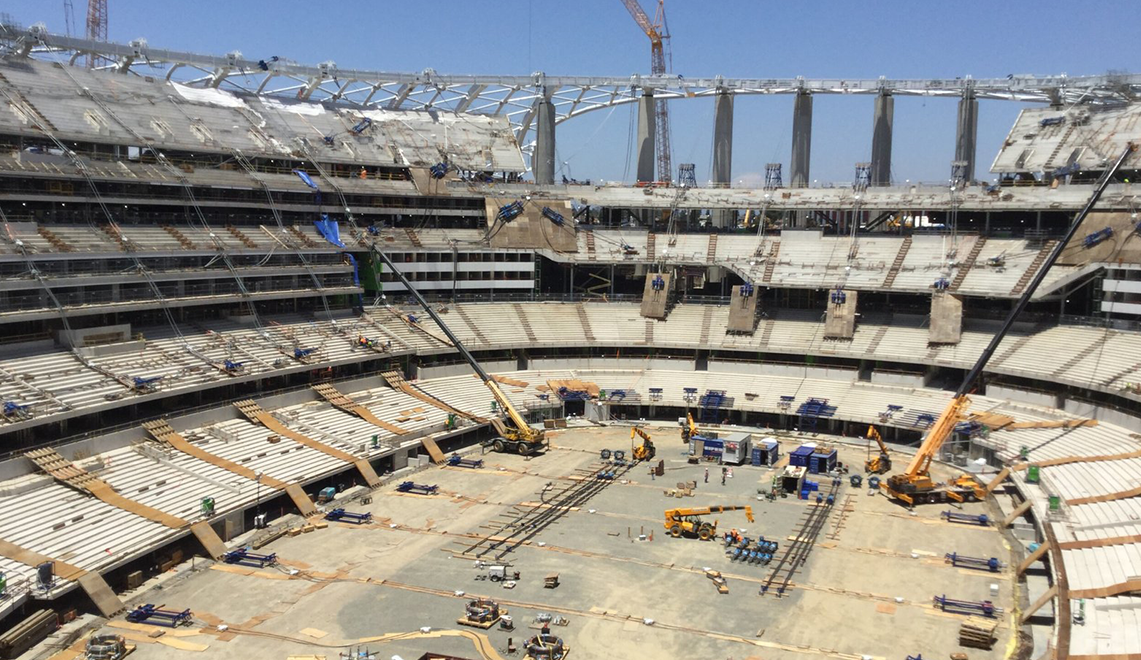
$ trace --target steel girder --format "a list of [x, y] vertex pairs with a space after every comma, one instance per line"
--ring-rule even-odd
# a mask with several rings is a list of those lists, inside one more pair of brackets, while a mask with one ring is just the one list
[[333, 61], [308, 66], [281, 59], [275, 61], [246, 59], [237, 51], [219, 57], [151, 47], [142, 39], [126, 44], [100, 42], [50, 33], [41, 25], [28, 28], [0, 24], [0, 54], [74, 63], [93, 53], [103, 68], [127, 75], [161, 77], [186, 85], [217, 88], [239, 93], [343, 104], [359, 107], [507, 115], [525, 151], [536, 101], [550, 99], [556, 107], [556, 123], [593, 111], [636, 101], [644, 90], [652, 90], [656, 99], [708, 98], [722, 92], [743, 95], [812, 93], [821, 94], [874, 95], [886, 92], [899, 96], [961, 97], [1034, 103], [1078, 103], [1099, 104], [1129, 102], [1141, 98], [1141, 74], [1122, 73], [1090, 76], [1024, 75], [1001, 78], [907, 79], [808, 79], [686, 78], [676, 75], [614, 77], [606, 76], [548, 76], [538, 71], [530, 76], [442, 75], [429, 68], [417, 73], [399, 73], [338, 68]]

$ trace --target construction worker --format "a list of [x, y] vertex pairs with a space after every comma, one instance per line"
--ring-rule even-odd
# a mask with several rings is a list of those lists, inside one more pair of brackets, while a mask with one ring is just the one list
[[367, 169], [363, 167], [362, 167], [359, 172], [359, 178], [363, 180], [368, 178], [368, 174]]
[[721, 485], [723, 485], [724, 486], [726, 482], [727, 468], [723, 467], [722, 466], [721, 479]]
[[704, 473], [704, 482], [708, 484], [709, 478], [709, 471], [708, 467], [706, 467]]

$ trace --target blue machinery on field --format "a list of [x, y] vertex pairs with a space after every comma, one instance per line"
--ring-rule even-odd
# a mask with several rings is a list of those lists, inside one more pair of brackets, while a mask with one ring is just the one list
[[996, 606], [990, 601], [968, 601], [952, 599], [942, 595], [935, 595], [932, 602], [936, 608], [946, 612], [969, 615], [977, 615], [993, 618], [1003, 613], [1002, 608]]
[[250, 566], [261, 568], [268, 566], [275, 565], [277, 561], [276, 553], [270, 554], [259, 554], [251, 552], [246, 548], [239, 548], [228, 552], [223, 557], [223, 561], [228, 564], [232, 564]]
[[161, 609], [163, 605], [145, 604], [137, 607], [126, 615], [127, 621], [137, 623], [174, 628], [180, 625], [190, 625], [192, 613], [189, 609], [178, 611]]
[[371, 523], [373, 518], [370, 512], [361, 513], [349, 512], [342, 508], [336, 508], [326, 513], [325, 518], [331, 521], [349, 523], [359, 525]]
[[952, 552], [945, 555], [946, 560], [956, 567], [961, 567], [992, 572], [998, 572], [1002, 569], [1003, 564], [999, 559], [994, 557], [988, 558], [982, 558], [965, 556]]

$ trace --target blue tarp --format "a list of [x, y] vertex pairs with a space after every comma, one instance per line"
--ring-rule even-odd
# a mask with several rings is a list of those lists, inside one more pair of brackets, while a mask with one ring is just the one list
[[318, 190], [318, 186], [310, 177], [305, 171], [298, 169], [292, 169], [293, 173], [297, 175], [307, 186], [314, 190]]
[[330, 220], [326, 214], [321, 214], [321, 219], [314, 222], [316, 228], [319, 234], [332, 244], [340, 248], [345, 248], [346, 246], [340, 238], [338, 221]]

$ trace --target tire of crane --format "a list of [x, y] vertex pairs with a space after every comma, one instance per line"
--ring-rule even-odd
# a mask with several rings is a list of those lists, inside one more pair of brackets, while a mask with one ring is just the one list
[[600, 453], [600, 458], [603, 460], [609, 460], [611, 457], [611, 450], [607, 449], [602, 449]]
[[520, 442], [517, 446], [517, 451], [519, 455], [524, 456], [529, 456], [532, 452], [532, 447], [528, 443], [524, 442]]
[[674, 524], [669, 530], [670, 535], [675, 538], [678, 538], [682, 536], [682, 529], [680, 525]]
[[503, 439], [496, 439], [493, 444], [494, 451], [499, 452], [503, 452], [505, 447]]
[[698, 530], [698, 535], [701, 540], [710, 540], [713, 536], [713, 530], [712, 526], [707, 523], [701, 526]]

